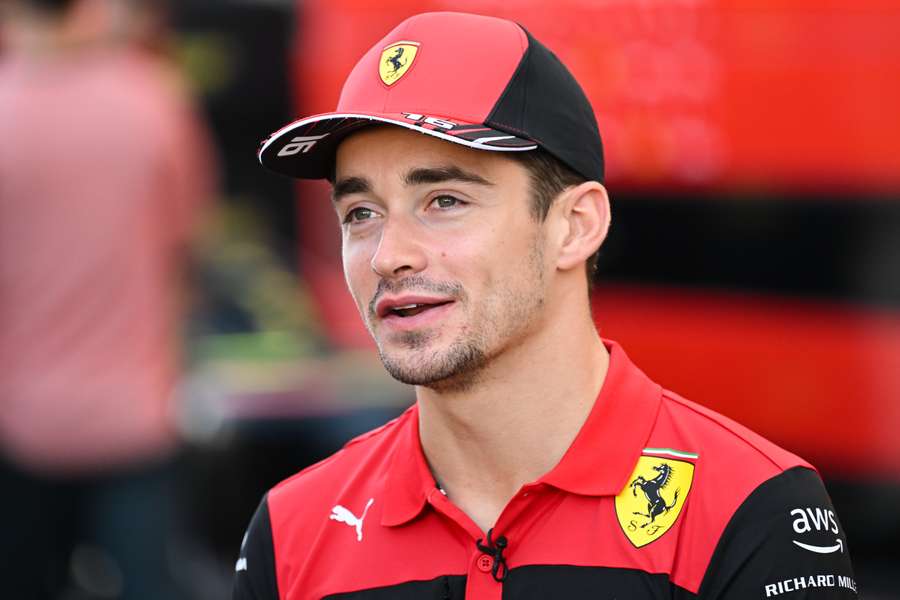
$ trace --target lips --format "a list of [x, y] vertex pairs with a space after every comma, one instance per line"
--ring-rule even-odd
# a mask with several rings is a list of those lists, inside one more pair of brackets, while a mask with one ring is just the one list
[[440, 304], [435, 305], [431, 304], [413, 304], [401, 307], [395, 307], [390, 311], [403, 318], [416, 315], [435, 306], [439, 306]]
[[376, 314], [381, 318], [395, 317], [401, 319], [413, 317], [435, 308], [449, 304], [454, 301], [443, 298], [436, 298], [404, 296], [406, 297], [389, 298], [385, 298], [378, 302], [376, 306]]

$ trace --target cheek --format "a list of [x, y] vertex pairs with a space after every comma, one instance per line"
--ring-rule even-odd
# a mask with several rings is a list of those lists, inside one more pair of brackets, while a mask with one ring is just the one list
[[376, 276], [371, 268], [371, 257], [366, 251], [364, 245], [356, 243], [349, 243], [345, 241], [342, 246], [342, 260], [345, 280], [349, 290], [358, 305], [367, 302], [371, 294], [369, 287], [374, 288]]
[[442, 261], [452, 272], [460, 274], [472, 285], [480, 287], [479, 295], [490, 294], [495, 286], [501, 283], [509, 275], [510, 267], [521, 258], [517, 249], [512, 246], [507, 233], [500, 228], [488, 227], [479, 230], [469, 231], [466, 235], [458, 236], [444, 242], [441, 252]]
[[507, 249], [503, 241], [493, 241], [489, 244], [478, 244], [447, 252], [453, 261], [451, 268], [465, 287], [474, 311], [493, 319], [497, 312], [497, 307], [503, 304], [502, 298], [507, 298], [511, 282], [510, 262], [517, 258], [507, 256]]

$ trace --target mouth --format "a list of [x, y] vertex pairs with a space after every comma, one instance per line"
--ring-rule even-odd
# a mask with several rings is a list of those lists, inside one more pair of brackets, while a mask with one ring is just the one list
[[377, 303], [376, 312], [378, 318], [391, 327], [398, 327], [402, 329], [417, 328], [432, 322], [436, 318], [445, 313], [448, 307], [455, 303], [452, 299], [417, 296], [419, 297], [406, 296], [397, 298], [386, 298]]
[[412, 303], [400, 306], [391, 307], [385, 316], [396, 316], [402, 318], [411, 317], [420, 314], [424, 312], [450, 303], [450, 301], [445, 302], [431, 303]]

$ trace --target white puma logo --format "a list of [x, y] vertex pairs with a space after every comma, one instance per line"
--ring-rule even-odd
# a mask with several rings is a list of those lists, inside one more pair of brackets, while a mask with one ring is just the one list
[[346, 524], [356, 529], [357, 539], [360, 543], [363, 538], [362, 528], [363, 522], [370, 507], [375, 500], [371, 497], [368, 501], [361, 517], [357, 517], [346, 508], [340, 505], [335, 505], [329, 518]]

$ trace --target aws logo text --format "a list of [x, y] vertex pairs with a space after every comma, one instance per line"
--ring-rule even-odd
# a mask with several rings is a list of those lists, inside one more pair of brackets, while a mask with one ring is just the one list
[[[806, 508], [795, 508], [789, 512], [793, 520], [792, 526], [796, 534], [805, 534], [813, 531], [822, 532], [830, 532], [837, 535], [839, 531], [835, 514], [833, 510], [816, 507], [808, 507]], [[839, 551], [843, 553], [844, 549], [842, 539], [838, 537], [833, 545], [814, 545], [792, 539], [793, 544], [808, 551], [820, 554], [828, 554]]]
[[796, 533], [801, 534], [809, 532], [814, 529], [818, 531], [830, 531], [835, 534], [839, 533], [834, 511], [821, 508], [808, 508], [803, 509], [796, 508], [790, 511], [791, 516], [795, 517], [793, 523], [793, 528]]

